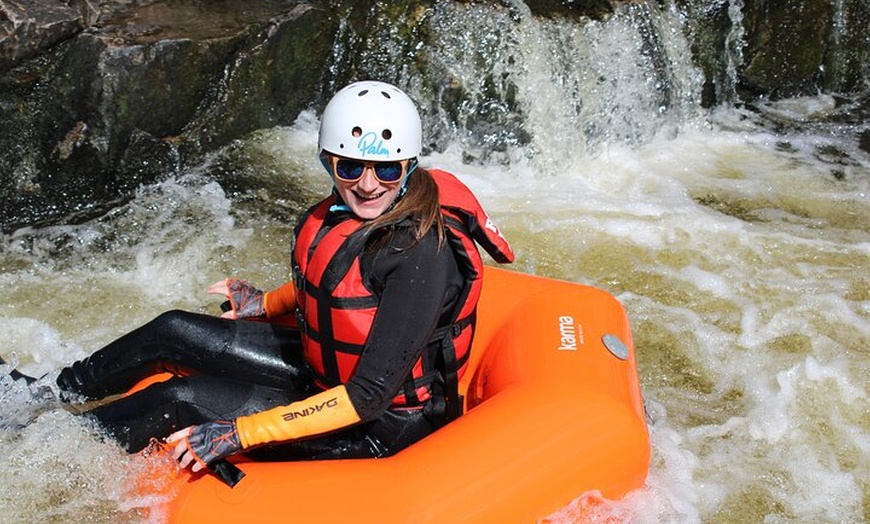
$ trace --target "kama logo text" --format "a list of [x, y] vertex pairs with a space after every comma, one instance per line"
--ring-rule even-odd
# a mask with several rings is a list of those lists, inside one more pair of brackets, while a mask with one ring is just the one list
[[573, 316], [559, 316], [559, 323], [560, 345], [557, 349], [561, 351], [576, 351], [578, 344], [583, 344], [584, 340], [583, 336], [582, 325], [576, 324]]

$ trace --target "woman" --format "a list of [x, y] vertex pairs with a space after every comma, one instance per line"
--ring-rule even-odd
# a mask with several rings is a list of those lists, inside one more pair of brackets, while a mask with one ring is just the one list
[[[146, 376], [160, 370], [171, 371], [174, 377], [87, 412], [131, 452], [144, 448], [152, 437], [166, 437], [181, 465], [197, 471], [239, 451], [264, 459], [308, 459], [388, 456], [419, 440], [461, 413], [457, 384], [469, 354], [483, 266], [474, 241], [480, 243], [499, 263], [513, 260], [510, 248], [468, 189], [451, 174], [417, 167], [423, 135], [419, 116], [411, 98], [392, 85], [372, 81], [352, 84], [338, 92], [324, 109], [319, 136], [320, 160], [334, 181], [333, 193], [305, 213], [296, 228], [293, 252], [293, 281], [267, 293], [233, 277], [210, 286], [209, 291], [227, 296], [229, 310], [221, 318], [178, 311], [168, 312], [60, 372], [57, 382], [62, 391], [94, 399], [123, 392]], [[295, 317], [295, 326], [286, 322], [288, 315]]]

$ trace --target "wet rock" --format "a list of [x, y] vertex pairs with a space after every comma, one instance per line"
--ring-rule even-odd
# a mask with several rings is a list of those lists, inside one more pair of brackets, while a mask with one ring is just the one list
[[96, 7], [87, 1], [65, 3], [59, 2], [38, 2], [23, 0], [0, 0], [0, 69], [4, 69], [21, 60], [33, 56], [46, 49], [79, 33], [96, 18]]
[[[614, 4], [623, 3], [627, 0], [536, 0], [526, 2], [530, 12], [535, 16], [552, 18], [553, 17], [563, 17], [573, 19], [587, 18], [593, 20], [601, 20], [613, 13]], [[508, 1], [501, 2], [509, 8], [515, 8], [517, 3]]]
[[836, 2], [824, 0], [745, 0], [741, 2], [725, 1], [675, 0], [689, 20], [687, 32], [692, 41], [695, 60], [705, 73], [703, 100], [707, 108], [722, 102], [739, 103], [764, 98], [774, 99], [815, 94], [819, 92], [854, 93], [865, 90], [870, 60], [870, 40], [866, 36], [866, 29], [870, 23], [870, 4], [865, 0], [843, 0]]
[[858, 139], [859, 143], [859, 148], [866, 153], [870, 154], [870, 130], [863, 130], [859, 135]]
[[833, 10], [829, 4], [810, 0], [787, 0], [778, 2], [765, 2], [761, 8], [748, 10], [745, 21], [749, 35], [746, 48], [746, 67], [743, 73], [744, 88], [754, 92], [769, 93], [778, 98], [798, 95], [806, 91], [809, 86], [819, 84], [821, 80], [821, 69], [832, 18]]
[[845, 0], [834, 3], [815, 0], [784, 0], [775, 2], [754, 1], [746, 3], [744, 24], [747, 33], [742, 83], [748, 94], [756, 94], [777, 98], [806, 95], [821, 91], [846, 93], [863, 89], [868, 71], [867, 64], [870, 59], [870, 41], [866, 36], [866, 29], [870, 23], [870, 4], [864, 0]]
[[19, 226], [85, 219], [128, 199], [139, 184], [154, 182], [213, 150], [255, 129], [290, 124], [317, 94], [330, 53], [335, 27], [327, 11], [299, 1], [211, 2], [200, 0], [121, 1], [100, 3], [98, 13], [86, 2], [44, 8], [41, 3], [0, 1], [1, 25], [5, 31], [0, 84], [0, 116], [5, 124], [0, 132], [0, 230], [9, 231]]

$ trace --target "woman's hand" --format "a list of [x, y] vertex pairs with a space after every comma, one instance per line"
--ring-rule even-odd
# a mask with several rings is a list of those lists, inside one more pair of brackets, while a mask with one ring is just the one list
[[235, 421], [215, 421], [188, 427], [171, 434], [166, 441], [170, 444], [176, 443], [172, 455], [183, 469], [189, 466], [194, 473], [208, 467], [216, 461], [239, 452], [242, 448], [236, 426]]
[[233, 278], [228, 278], [211, 284], [207, 289], [207, 293], [224, 296], [231, 307], [221, 315], [222, 318], [239, 319], [266, 316], [265, 303], [265, 293], [244, 280]]

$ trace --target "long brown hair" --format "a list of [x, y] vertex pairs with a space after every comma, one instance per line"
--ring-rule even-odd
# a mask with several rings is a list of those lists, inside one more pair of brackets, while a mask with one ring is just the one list
[[386, 225], [398, 223], [409, 218], [414, 223], [415, 241], [419, 241], [434, 227], [437, 231], [439, 247], [443, 245], [445, 238], [444, 223], [440, 208], [438, 186], [430, 173], [422, 168], [417, 168], [413, 173], [409, 174], [405, 193], [393, 207], [380, 216], [374, 219], [364, 226], [374, 230]]

